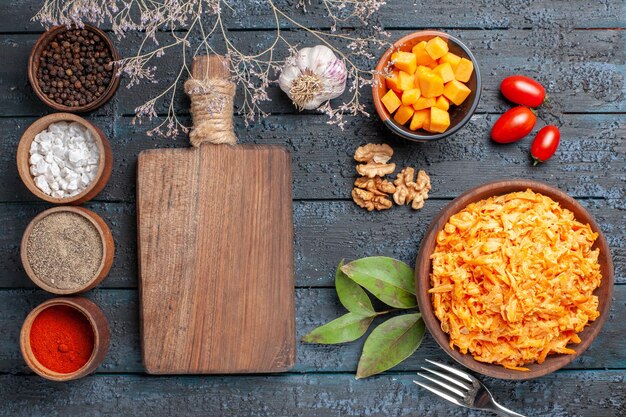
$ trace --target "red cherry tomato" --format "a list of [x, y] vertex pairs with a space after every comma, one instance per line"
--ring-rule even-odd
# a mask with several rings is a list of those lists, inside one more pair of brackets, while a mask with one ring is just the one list
[[531, 146], [530, 152], [534, 160], [534, 166], [541, 162], [544, 162], [552, 157], [557, 150], [560, 140], [560, 132], [557, 126], [549, 125], [542, 128], [537, 134]]
[[544, 101], [546, 97], [546, 92], [543, 86], [532, 78], [520, 75], [516, 75], [505, 78], [502, 82], [500, 88], [503, 95], [509, 100], [514, 103], [534, 108], [540, 106]]
[[511, 143], [519, 140], [531, 132], [536, 122], [536, 118], [533, 112], [526, 107], [519, 106], [509, 110], [498, 119], [491, 130], [491, 136], [494, 141], [500, 143]]

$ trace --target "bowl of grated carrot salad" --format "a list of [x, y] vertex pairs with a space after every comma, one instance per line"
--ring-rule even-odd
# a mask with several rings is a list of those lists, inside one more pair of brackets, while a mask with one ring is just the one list
[[483, 185], [471, 190], [452, 201], [434, 220], [422, 242], [415, 268], [418, 304], [427, 328], [440, 346], [454, 359], [463, 365], [484, 375], [506, 379], [529, 379], [545, 375], [567, 365], [587, 349], [599, 332], [609, 313], [613, 288], [613, 266], [608, 245], [598, 225], [586, 209], [570, 196], [544, 183], [526, 180], [506, 180]]

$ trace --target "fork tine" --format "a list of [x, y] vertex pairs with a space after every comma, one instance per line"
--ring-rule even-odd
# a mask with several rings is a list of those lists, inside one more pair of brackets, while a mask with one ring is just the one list
[[469, 382], [473, 382], [474, 380], [472, 376], [464, 372], [460, 371], [456, 369], [442, 364], [428, 359], [426, 359], [426, 361], [445, 370], [458, 376], [463, 378], [464, 379]]
[[420, 368], [438, 376], [441, 378], [446, 380], [466, 390], [470, 390], [472, 387], [468, 385], [463, 382], [453, 378], [441, 372], [439, 372], [424, 366]]
[[443, 392], [439, 391], [439, 390], [428, 385], [414, 380], [413, 382], [419, 386], [447, 400], [448, 401], [460, 406], [465, 407], [467, 407], [466, 406], [453, 397]]
[[426, 375], [418, 372], [418, 375], [424, 378], [457, 395], [463, 398], [465, 397], [465, 393], [457, 388], [454, 387], [444, 382]]

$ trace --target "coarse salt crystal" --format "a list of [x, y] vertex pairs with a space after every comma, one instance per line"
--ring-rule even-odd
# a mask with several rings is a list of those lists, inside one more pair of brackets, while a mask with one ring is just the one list
[[84, 154], [82, 152], [75, 150], [73, 150], [68, 153], [68, 160], [74, 164], [83, 159]]
[[32, 154], [29, 160], [29, 162], [31, 165], [35, 165], [41, 161], [43, 159], [42, 156], [36, 153], [34, 154]]
[[29, 152], [30, 171], [34, 178], [36, 186], [45, 193], [57, 198], [66, 198], [81, 193], [92, 183], [97, 174], [100, 155], [95, 139], [88, 129], [77, 123], [58, 122], [49, 125], [47, 129], [36, 135], [31, 145]]
[[43, 176], [37, 176], [35, 179], [35, 183], [39, 189], [40, 188], [44, 193], [49, 194], [51, 194], [52, 191], [46, 180]]

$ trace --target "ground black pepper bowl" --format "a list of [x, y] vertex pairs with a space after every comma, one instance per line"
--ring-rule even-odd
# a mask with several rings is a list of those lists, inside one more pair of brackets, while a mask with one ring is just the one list
[[[28, 75], [30, 83], [35, 93], [43, 103], [56, 110], [65, 112], [80, 113], [90, 112], [105, 104], [115, 93], [119, 86], [120, 80], [116, 73], [117, 69], [114, 65], [112, 79], [102, 94], [94, 100], [82, 106], [68, 106], [58, 103], [51, 99], [44, 93], [39, 85], [37, 75], [40, 64], [40, 59], [42, 52], [49, 43], [59, 34], [68, 30], [67, 26], [56, 26], [43, 33], [35, 44], [30, 54], [28, 66]], [[111, 53], [113, 61], [119, 61], [120, 57], [112, 42], [104, 31], [89, 25], [83, 25], [85, 29], [98, 35], [104, 41]]]
[[[110, 229], [104, 220], [98, 215], [92, 211], [81, 207], [65, 206], [59, 206], [44, 211], [37, 215], [28, 225], [23, 235], [20, 248], [21, 261], [26, 273], [33, 283], [39, 287], [51, 293], [62, 295], [67, 295], [85, 292], [97, 286], [108, 274], [112, 265], [114, 256], [114, 240]], [[57, 288], [50, 285], [36, 275], [30, 264], [28, 253], [28, 244], [29, 238], [36, 224], [48, 215], [61, 212], [69, 212], [77, 214], [88, 220], [94, 226], [100, 237], [102, 245], [102, 257], [99, 267], [93, 277], [87, 277], [89, 278], [83, 285], [68, 289]]]
[[[482, 84], [478, 62], [469, 49], [458, 39], [443, 32], [433, 31], [419, 31], [408, 35], [398, 40], [382, 56], [375, 69], [374, 84], [372, 88], [374, 104], [379, 117], [392, 132], [406, 139], [421, 142], [428, 142], [444, 138], [457, 132], [468, 122], [476, 110], [481, 96]], [[396, 122], [380, 100], [387, 90], [383, 74], [387, 67], [392, 53], [398, 50], [405, 51], [411, 51], [412, 47], [422, 41], [427, 41], [437, 36], [447, 40], [450, 52], [470, 60], [475, 67], [470, 80], [465, 84], [471, 89], [471, 93], [460, 106], [454, 106], [450, 108], [450, 126], [444, 133], [430, 133], [423, 130], [412, 131], [407, 127]]]

